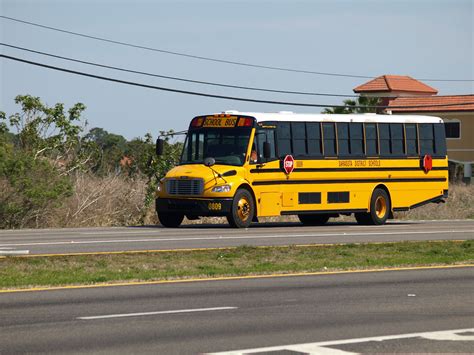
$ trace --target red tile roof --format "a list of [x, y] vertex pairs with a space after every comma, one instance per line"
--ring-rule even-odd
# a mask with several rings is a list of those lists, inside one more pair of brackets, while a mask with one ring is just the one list
[[[461, 111], [474, 111], [474, 94], [470, 95], [435, 96], [425, 97], [397, 97], [389, 102], [388, 106], [428, 106], [430, 107], [416, 108], [395, 108], [393, 109], [387, 108], [394, 113], [401, 112], [438, 112]], [[443, 106], [437, 107], [428, 105], [441, 105], [444, 104], [454, 105], [452, 106]], [[468, 103], [467, 105], [455, 105], [458, 104], [465, 104]]]
[[416, 93], [437, 94], [437, 90], [419, 81], [408, 76], [390, 75], [383, 75], [372, 80], [353, 89], [353, 91], [357, 93], [368, 92], [387, 92], [398, 91]]

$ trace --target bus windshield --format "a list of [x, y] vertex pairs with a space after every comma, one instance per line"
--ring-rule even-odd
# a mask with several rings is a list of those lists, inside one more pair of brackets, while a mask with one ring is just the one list
[[244, 164], [248, 145], [251, 132], [251, 128], [200, 128], [189, 130], [185, 143], [181, 159], [180, 164], [198, 164], [203, 163], [204, 159], [210, 157], [214, 158], [217, 164], [240, 166]]

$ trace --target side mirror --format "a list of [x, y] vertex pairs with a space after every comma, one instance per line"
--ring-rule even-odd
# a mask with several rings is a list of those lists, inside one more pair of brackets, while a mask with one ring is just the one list
[[210, 167], [214, 165], [215, 165], [215, 159], [212, 157], [209, 157], [205, 158], [203, 163], [204, 163], [205, 166]]
[[263, 145], [263, 156], [266, 160], [267, 159], [271, 157], [271, 144], [268, 142], [264, 142]]
[[166, 142], [162, 139], [158, 138], [156, 142], [156, 155], [159, 156], [163, 155], [164, 149], [164, 142]]

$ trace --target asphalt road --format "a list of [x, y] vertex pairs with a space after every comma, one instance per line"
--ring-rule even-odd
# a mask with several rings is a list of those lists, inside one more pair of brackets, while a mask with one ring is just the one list
[[317, 227], [306, 227], [296, 223], [257, 224], [247, 229], [233, 229], [225, 225], [190, 225], [175, 229], [157, 227], [92, 228], [31, 230], [0, 230], [0, 255], [9, 253], [50, 254], [142, 250], [152, 250], [223, 247], [245, 245], [259, 246], [266, 245], [353, 243], [358, 242], [376, 242], [418, 240], [459, 240], [474, 239], [474, 220], [452, 221], [391, 222], [383, 226], [360, 226], [354, 223], [333, 223]]
[[[248, 349], [245, 353], [263, 353], [260, 348], [278, 346], [264, 354], [302, 354], [301, 349], [354, 352], [471, 352], [474, 348], [474, 268], [461, 268], [338, 274], [332, 275], [176, 283], [140, 286], [127, 286], [12, 293], [0, 293], [0, 353], [131, 353], [176, 354], [219, 352]], [[451, 330], [456, 332], [430, 333]]]

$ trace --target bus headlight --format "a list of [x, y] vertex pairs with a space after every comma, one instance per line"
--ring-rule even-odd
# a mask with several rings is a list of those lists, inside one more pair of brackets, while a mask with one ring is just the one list
[[164, 193], [164, 183], [165, 179], [163, 178], [161, 179], [160, 179], [158, 183], [156, 188], [156, 192], [158, 192], [158, 193], [163, 191]]
[[221, 185], [219, 186], [215, 186], [212, 188], [212, 192], [223, 193], [232, 191], [231, 190], [231, 186], [229, 185]]

